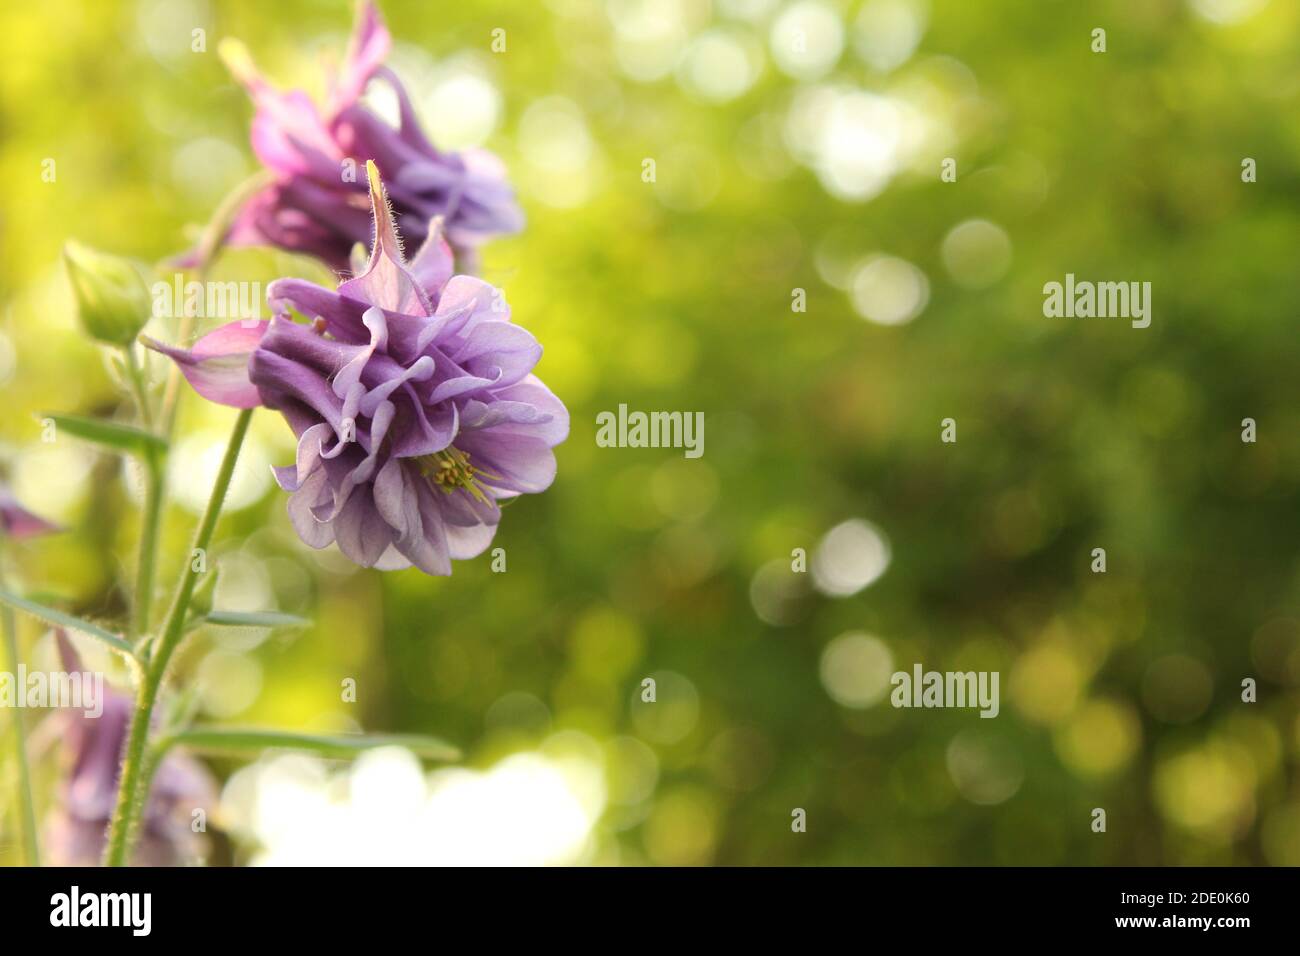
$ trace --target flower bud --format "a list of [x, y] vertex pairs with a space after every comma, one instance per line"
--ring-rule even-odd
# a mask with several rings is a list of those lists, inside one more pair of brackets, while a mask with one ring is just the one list
[[103, 343], [123, 346], [130, 345], [150, 317], [152, 308], [149, 291], [139, 270], [133, 262], [127, 259], [99, 252], [81, 244], [69, 241], [65, 246], [64, 254], [69, 276], [76, 297], [81, 325], [90, 336]]

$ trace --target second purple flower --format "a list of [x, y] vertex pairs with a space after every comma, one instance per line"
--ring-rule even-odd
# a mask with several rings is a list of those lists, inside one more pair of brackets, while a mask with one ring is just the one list
[[[415, 247], [425, 240], [433, 218], [443, 218], [446, 238], [457, 252], [472, 259], [475, 248], [492, 235], [519, 232], [524, 222], [500, 159], [485, 150], [439, 151], [422, 131], [408, 94], [396, 75], [383, 64], [392, 40], [373, 3], [363, 0], [342, 67], [332, 81], [327, 103], [322, 111], [303, 90], [277, 91], [256, 70], [242, 45], [227, 41], [222, 56], [255, 102], [256, 112], [252, 125], [252, 148], [274, 179], [242, 206], [225, 240], [226, 245], [269, 245], [314, 256], [341, 274], [349, 270], [352, 247], [370, 241], [370, 221], [361, 164], [372, 159], [384, 169], [400, 234]], [[400, 111], [399, 125], [394, 129], [360, 101], [371, 79], [384, 80], [396, 94]]]

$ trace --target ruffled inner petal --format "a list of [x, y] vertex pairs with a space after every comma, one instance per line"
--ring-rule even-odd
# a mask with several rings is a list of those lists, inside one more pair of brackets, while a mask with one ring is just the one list
[[[279, 408], [286, 399], [298, 402], [310, 409], [333, 428], [336, 434], [341, 433], [343, 420], [343, 403], [320, 373], [308, 366], [268, 350], [258, 350], [250, 363], [250, 376], [268, 407]], [[357, 439], [369, 452], [369, 438], [362, 429], [357, 429]]]
[[369, 489], [356, 488], [347, 499], [342, 508], [333, 520], [335, 539], [341, 551], [353, 562], [363, 567], [373, 567], [394, 542], [392, 530], [383, 519], [376, 507]]
[[290, 497], [287, 506], [288, 513], [295, 530], [303, 542], [315, 549], [325, 548], [335, 540], [335, 532], [330, 522], [317, 520], [315, 511], [333, 500], [325, 469], [317, 468]]
[[498, 434], [499, 429], [464, 431], [456, 439], [457, 447], [469, 454], [475, 467], [498, 477], [484, 477], [481, 484], [509, 492], [538, 493], [550, 486], [556, 474], [556, 461], [550, 446], [540, 438], [513, 434]]

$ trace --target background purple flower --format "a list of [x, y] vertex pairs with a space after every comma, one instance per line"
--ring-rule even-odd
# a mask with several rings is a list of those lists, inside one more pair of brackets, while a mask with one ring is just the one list
[[[105, 687], [102, 714], [92, 719], [79, 710], [67, 710], [52, 718], [66, 722], [61, 736], [72, 764], [60, 791], [60, 803], [45, 823], [44, 844], [52, 865], [95, 866], [101, 859], [114, 806], [123, 752], [134, 705], [130, 697]], [[218, 797], [215, 779], [200, 763], [181, 754], [169, 754], [157, 768], [142, 823], [134, 864], [152, 866], [174, 866], [194, 861], [204, 850], [205, 838], [192, 830], [193, 811], [200, 808], [210, 815]], [[70, 673], [83, 671], [79, 658], [64, 631], [55, 631], [64, 670]]]
[[60, 527], [43, 519], [24, 508], [3, 484], [0, 484], [0, 535], [21, 539], [61, 531]]
[[[346, 56], [323, 111], [301, 90], [277, 91], [258, 73], [244, 49], [232, 40], [223, 45], [223, 56], [256, 105], [251, 141], [257, 156], [274, 177], [272, 183], [252, 196], [241, 209], [226, 239], [228, 245], [270, 245], [315, 256], [339, 272], [347, 272], [353, 245], [370, 242], [370, 217], [360, 165], [371, 159], [383, 169], [401, 234], [416, 246], [427, 238], [432, 220], [442, 216], [447, 239], [458, 252], [468, 254], [491, 235], [518, 232], [524, 221], [500, 160], [486, 150], [438, 151], [421, 130], [408, 94], [394, 73], [382, 65], [392, 40], [372, 2], [362, 2]], [[395, 129], [359, 101], [373, 77], [390, 84], [400, 105], [400, 123]]]

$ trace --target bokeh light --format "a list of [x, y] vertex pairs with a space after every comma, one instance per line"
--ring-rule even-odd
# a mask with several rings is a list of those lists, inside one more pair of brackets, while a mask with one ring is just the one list
[[881, 255], [870, 257], [857, 268], [851, 281], [851, 297], [854, 307], [863, 318], [880, 325], [893, 326], [909, 322], [923, 311], [929, 299], [929, 282], [924, 273], [913, 264], [897, 257]]
[[590, 851], [591, 831], [605, 804], [601, 767], [576, 759], [557, 759], [529, 751], [512, 755], [482, 771], [451, 769], [424, 775], [417, 760], [407, 751], [391, 748], [364, 754], [348, 770], [331, 770], [318, 760], [294, 756], [272, 757], [237, 772], [228, 785], [224, 801], [230, 826], [251, 836], [261, 846], [252, 862], [266, 866], [467, 865], [550, 865], [580, 862]]
[[971, 289], [985, 288], [1001, 279], [1010, 267], [1012, 259], [1012, 247], [1006, 232], [994, 223], [976, 219], [960, 223], [947, 233], [942, 242], [941, 257], [948, 272], [958, 284]]
[[784, 7], [771, 24], [770, 44], [774, 60], [783, 72], [800, 79], [815, 79], [830, 70], [838, 61], [844, 45], [844, 26], [835, 7], [821, 0], [799, 0]]
[[823, 650], [820, 665], [821, 681], [830, 697], [843, 706], [858, 709], [868, 707], [880, 701], [889, 689], [891, 676], [894, 670], [893, 659], [888, 646], [879, 638], [858, 632], [837, 636]]
[[890, 547], [882, 532], [872, 524], [862, 519], [851, 519], [835, 526], [821, 539], [812, 557], [811, 570], [815, 586], [824, 593], [836, 597], [845, 597], [853, 595], [874, 583], [885, 571], [890, 562]]

